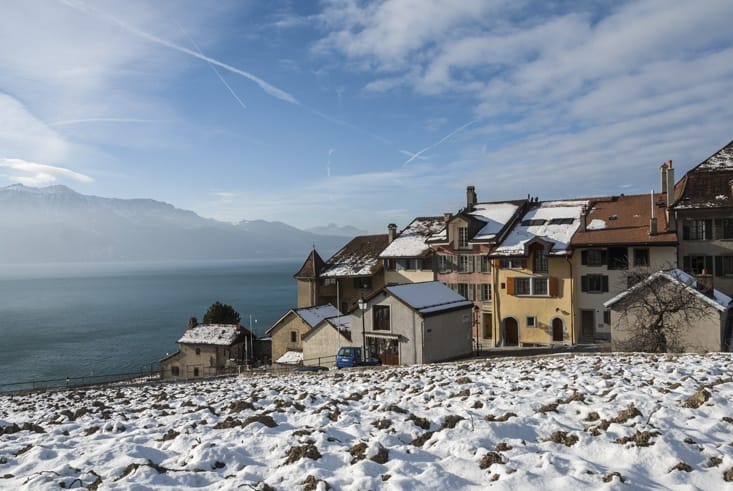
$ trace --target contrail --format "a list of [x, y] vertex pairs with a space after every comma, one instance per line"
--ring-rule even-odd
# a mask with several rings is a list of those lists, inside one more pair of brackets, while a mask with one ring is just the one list
[[402, 164], [405, 166], [414, 160], [419, 157], [424, 153], [429, 150], [436, 147], [456, 134], [462, 131], [468, 127], [478, 122], [479, 120], [475, 119], [463, 125], [447, 135], [435, 143], [421, 150], [414, 154]]
[[[244, 109], [248, 108], [231, 87], [225, 80], [213, 64], [207, 64], [213, 71], [235, 99], [240, 105]], [[188, 34], [179, 23], [176, 23], [185, 36], [186, 36], [199, 54], [203, 56], [203, 53], [198, 45]]]
[[191, 50], [127, 24], [113, 16], [102, 12], [85, 4], [71, 0], [58, 0], [70, 7], [80, 11], [93, 14], [103, 18], [117, 25], [123, 29], [139, 37], [188, 55], [242, 76], [254, 82], [266, 93], [276, 98], [289, 103], [300, 106], [300, 102], [289, 93], [272, 85], [258, 77], [252, 74], [217, 60]]
[[77, 119], [62, 120], [49, 123], [50, 126], [63, 126], [90, 123], [169, 123], [173, 121], [169, 120], [141, 119], [137, 118], [83, 118]]

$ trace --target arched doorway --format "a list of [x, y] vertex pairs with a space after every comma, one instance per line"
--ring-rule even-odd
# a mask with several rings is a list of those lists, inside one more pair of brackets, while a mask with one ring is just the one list
[[554, 318], [552, 322], [552, 336], [553, 342], [560, 342], [564, 341], [564, 324], [561, 318]]
[[510, 317], [504, 320], [504, 331], [505, 336], [504, 343], [505, 346], [518, 346], [519, 342], [518, 324], [516, 319]]

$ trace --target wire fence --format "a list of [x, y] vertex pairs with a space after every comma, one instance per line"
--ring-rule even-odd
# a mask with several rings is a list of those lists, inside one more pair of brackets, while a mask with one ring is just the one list
[[160, 371], [156, 364], [154, 363], [146, 367], [134, 372], [116, 373], [112, 374], [92, 375], [36, 380], [31, 380], [16, 382], [4, 383], [0, 383], [0, 392], [19, 392], [47, 390], [69, 388], [76, 388], [88, 386], [109, 384], [114, 383], [141, 383], [159, 379], [160, 375]]

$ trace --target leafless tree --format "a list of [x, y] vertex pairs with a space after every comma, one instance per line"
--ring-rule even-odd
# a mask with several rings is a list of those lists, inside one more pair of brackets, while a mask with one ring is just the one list
[[651, 274], [640, 271], [630, 271], [627, 277], [630, 283], [634, 284], [620, 300], [610, 307], [619, 314], [615, 328], [618, 332], [618, 340], [614, 342], [614, 349], [623, 351], [664, 352], [679, 352], [693, 347], [682, 345], [682, 332], [689, 326], [711, 315], [711, 310], [701, 298], [700, 294], [710, 294], [691, 277], [672, 269]]

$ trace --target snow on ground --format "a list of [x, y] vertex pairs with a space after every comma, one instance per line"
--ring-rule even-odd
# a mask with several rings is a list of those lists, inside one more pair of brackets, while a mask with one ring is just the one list
[[66, 391], [0, 397], [0, 489], [48, 489], [88, 487], [92, 489], [336, 489], [565, 489], [594, 488], [722, 489], [733, 476], [733, 378], [733, 358], [729, 353], [703, 356], [573, 355], [527, 359], [483, 360], [439, 365], [241, 378], [199, 382]]

